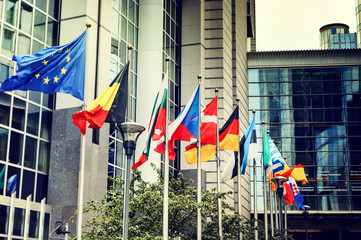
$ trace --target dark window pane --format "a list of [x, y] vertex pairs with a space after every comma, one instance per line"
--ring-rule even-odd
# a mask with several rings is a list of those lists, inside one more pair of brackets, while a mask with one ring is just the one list
[[17, 21], [18, 9], [19, 1], [17, 0], [7, 0], [6, 3], [5, 15], [6, 17], [6, 22], [11, 24], [15, 26], [17, 25]]
[[43, 233], [44, 239], [48, 239], [47, 235], [48, 237], [49, 235], [50, 219], [50, 214], [46, 213], [45, 212], [44, 221], [44, 229]]
[[39, 155], [38, 170], [46, 173], [48, 172], [50, 153], [50, 144], [42, 141], [40, 141]]
[[[1, 63], [1, 67], [0, 72], [1, 70], [0, 81], [1, 83], [5, 81], [6, 79], [10, 77], [9, 72], [9, 66], [2, 64]], [[2, 92], [1, 94], [3, 94]]]
[[39, 223], [40, 213], [36, 211], [31, 210], [30, 213], [30, 220], [29, 233], [29, 237], [36, 238], [38, 238], [39, 228]]
[[32, 102], [40, 103], [41, 97], [41, 92], [35, 91], [30, 91], [28, 92], [29, 94], [29, 100], [34, 101]]
[[37, 144], [37, 139], [30, 137], [26, 137], [25, 153], [24, 160], [24, 166], [27, 167], [34, 169], [36, 168], [36, 162]]
[[34, 40], [33, 41], [32, 53], [38, 52], [39, 51], [43, 49], [44, 49], [44, 45]]
[[13, 230], [13, 234], [18, 236], [22, 236], [24, 235], [24, 231], [25, 213], [25, 209], [15, 208], [14, 221]]
[[1, 94], [0, 92], [0, 123], [8, 126], [9, 125], [10, 107], [11, 100], [11, 96], [7, 94], [2, 92]]
[[7, 234], [8, 226], [9, 211], [10, 207], [8, 206], [0, 205], [0, 233], [3, 234]]
[[51, 95], [43, 93], [43, 106], [47, 107], [51, 109], [53, 109], [53, 96], [55, 95]]
[[27, 128], [27, 132], [37, 136], [38, 135], [39, 123], [40, 108], [30, 103], [28, 103], [28, 109]]
[[31, 193], [32, 195], [32, 199], [33, 199], [35, 179], [35, 173], [30, 171], [24, 170], [23, 171], [23, 177], [22, 192], [21, 197], [22, 199], [26, 199]]
[[44, 41], [45, 39], [45, 31], [46, 19], [45, 15], [40, 12], [36, 10], [35, 12], [34, 33], [34, 37], [35, 37], [41, 41]]
[[59, 7], [59, 0], [49, 0], [49, 7], [48, 11], [49, 15], [53, 16], [56, 19], [58, 19]]
[[47, 110], [43, 109], [42, 112], [41, 126], [41, 130], [40, 137], [46, 139], [46, 140], [50, 140], [51, 131], [52, 121], [52, 112], [51, 112]]
[[9, 159], [11, 163], [17, 164], [21, 165], [22, 156], [23, 142], [23, 134], [22, 134], [12, 131], [11, 134], [10, 144], [10, 148]]
[[11, 58], [13, 55], [15, 51], [15, 30], [10, 28], [6, 26], [4, 26], [3, 31], [3, 35], [2, 50], [2, 54], [3, 54]]
[[56, 46], [58, 41], [57, 37], [58, 29], [58, 23], [50, 18], [48, 18], [47, 38], [47, 44], [50, 46]]
[[[20, 197], [19, 196], [20, 187], [21, 171], [20, 169], [15, 167], [9, 166], [8, 165], [8, 170], [7, 177], [8, 179], [14, 176], [15, 175], [17, 175], [16, 188], [15, 187], [16, 194], [16, 198]], [[8, 196], [12, 195], [11, 194], [10, 195], [7, 189], [6, 191], [6, 195]], [[6, 188], [8, 189], [8, 185]]]
[[45, 197], [47, 197], [48, 178], [48, 176], [42, 174], [38, 174], [37, 179], [37, 183], [36, 198], [36, 202], [41, 202], [41, 200]]
[[8, 136], [8, 130], [0, 127], [0, 160], [1, 160], [5, 161], [6, 159], [7, 148]]
[[44, 11], [45, 12], [46, 12], [47, 0], [36, 0], [36, 7], [37, 7]]
[[25, 116], [25, 111], [26, 105], [25, 101], [21, 100], [17, 98], [14, 98], [13, 109], [12, 123], [12, 127], [13, 127], [20, 130], [24, 130]]
[[31, 34], [32, 21], [33, 9], [33, 8], [24, 2], [21, 3], [20, 16], [20, 21], [19, 26], [21, 30], [29, 34]]

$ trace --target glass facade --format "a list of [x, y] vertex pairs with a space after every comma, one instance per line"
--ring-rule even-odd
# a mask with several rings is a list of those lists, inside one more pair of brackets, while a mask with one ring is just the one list
[[[129, 104], [130, 108], [129, 115], [129, 121], [136, 121], [136, 100], [137, 86], [138, 42], [139, 5], [138, 0], [112, 0], [112, 34], [111, 43], [110, 76], [109, 83], [113, 80], [130, 58], [131, 61], [129, 77], [130, 77], [129, 83], [130, 97]], [[122, 176], [125, 172], [125, 160], [126, 158], [123, 152], [122, 138], [119, 132], [115, 129], [115, 125], [111, 124], [110, 128], [109, 141], [108, 172], [108, 176], [113, 177]], [[133, 50], [129, 51], [127, 47], [129, 44], [133, 46]]]
[[[249, 81], [249, 101], [250, 117], [252, 108], [256, 110], [256, 117], [258, 142], [262, 142], [261, 120], [266, 122], [265, 126], [270, 132], [271, 137], [291, 167], [301, 163], [304, 167], [309, 182], [306, 186], [299, 185], [306, 204], [311, 206], [313, 210], [326, 211], [361, 211], [361, 88], [361, 65], [352, 67], [327, 67], [252, 69], [248, 71]], [[262, 211], [263, 200], [262, 171], [259, 161], [257, 167], [257, 188], [258, 210]], [[254, 198], [252, 173], [251, 188], [253, 198]], [[259, 156], [262, 151], [260, 143]]]
[[[16, 191], [16, 198], [25, 199], [32, 194], [31, 200], [38, 202], [47, 197], [48, 175], [50, 152], [50, 139], [53, 103], [53, 96], [33, 91], [14, 91], [0, 94], [0, 169], [3, 173], [0, 177], [0, 196], [11, 196], [7, 190], [7, 179], [17, 174]], [[45, 48], [58, 45], [58, 32], [59, 0], [39, 0], [35, 1], [29, 0], [6, 0], [0, 2], [0, 37], [1, 41], [0, 56], [0, 83], [15, 73], [16, 67], [11, 59], [14, 54], [30, 54]], [[24, 214], [24, 209], [16, 208], [15, 216], [14, 236], [23, 236]], [[6, 236], [7, 227], [0, 226], [0, 238]], [[8, 215], [1, 214], [0, 224], [6, 224]], [[35, 227], [30, 236], [36, 238], [38, 233]], [[0, 211], [5, 211], [6, 206], [0, 206]], [[48, 221], [46, 232], [50, 228]]]
[[347, 33], [343, 34], [334, 34], [330, 35], [330, 49], [356, 49], [357, 47], [357, 37], [356, 33]]
[[[163, 3], [163, 73], [165, 73], [167, 68], [165, 58], [168, 57], [170, 58], [169, 65], [169, 87], [168, 91], [169, 95], [169, 114], [170, 120], [174, 120], [179, 113], [180, 105], [180, 81], [181, 41], [181, 0], [164, 0]], [[170, 171], [177, 171], [179, 159], [176, 161], [170, 161]], [[179, 143], [176, 143], [176, 156], [179, 156]]]

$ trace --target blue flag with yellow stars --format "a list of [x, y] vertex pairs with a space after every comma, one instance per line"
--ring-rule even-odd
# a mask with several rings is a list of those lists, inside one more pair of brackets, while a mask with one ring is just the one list
[[59, 92], [69, 94], [83, 101], [84, 95], [85, 61], [86, 49], [86, 29], [82, 34], [73, 41], [65, 45], [48, 48], [37, 52], [31, 55], [14, 55], [12, 60], [17, 62], [18, 68], [17, 75], [11, 77], [4, 81], [0, 88], [0, 92], [16, 90], [30, 90], [43, 92], [48, 94], [52, 94]]

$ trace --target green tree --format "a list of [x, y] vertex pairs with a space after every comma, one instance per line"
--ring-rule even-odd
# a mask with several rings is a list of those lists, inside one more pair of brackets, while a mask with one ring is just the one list
[[[153, 183], [146, 182], [142, 180], [140, 172], [135, 169], [133, 176], [130, 189], [129, 216], [129, 239], [162, 239], [163, 203], [163, 178], [160, 170], [157, 170], [158, 176], [158, 180]], [[83, 226], [83, 230], [82, 239], [122, 239], [123, 203], [123, 182], [121, 178], [111, 179], [113, 183], [102, 200], [92, 200], [86, 203], [84, 207], [84, 213], [89, 214], [90, 218]], [[197, 192], [196, 188], [192, 186], [193, 181], [181, 174], [176, 177], [171, 174], [169, 182], [169, 234], [170, 240], [179, 237], [182, 239], [196, 239], [197, 200]], [[199, 206], [202, 213], [202, 239], [218, 239], [218, 198], [222, 198], [222, 222], [224, 239], [239, 239], [239, 233], [242, 232], [244, 240], [250, 239], [254, 239], [254, 228], [252, 222], [245, 221], [237, 214], [231, 214], [235, 210], [224, 199], [233, 192], [219, 193], [213, 189], [210, 191], [202, 191], [202, 202]], [[263, 229], [259, 225], [260, 236], [263, 235]]]

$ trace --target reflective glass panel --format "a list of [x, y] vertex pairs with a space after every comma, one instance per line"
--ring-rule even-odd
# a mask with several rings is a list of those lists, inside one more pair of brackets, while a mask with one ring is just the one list
[[29, 237], [38, 238], [39, 226], [39, 221], [40, 213], [36, 211], [31, 210], [30, 213], [30, 222], [29, 233]]
[[37, 139], [30, 137], [26, 137], [25, 150], [24, 162], [24, 166], [27, 167], [34, 169], [36, 168], [36, 164], [37, 146]]
[[7, 220], [9, 217], [9, 212], [10, 206], [0, 205], [0, 233], [3, 234], [7, 234], [8, 226], [8, 220]]
[[34, 32], [34, 37], [40, 40], [40, 41], [44, 41], [45, 39], [45, 31], [46, 19], [45, 15], [40, 12], [36, 10], [35, 9]]
[[29, 54], [30, 52], [30, 45], [31, 41], [30, 38], [22, 34], [19, 34], [17, 53], [18, 54]]
[[50, 46], [54, 46], [58, 45], [57, 40], [58, 27], [58, 23], [50, 18], [48, 18], [47, 36], [47, 44]]
[[37, 185], [36, 194], [36, 202], [41, 202], [41, 200], [45, 197], [47, 197], [48, 180], [48, 176], [43, 174], [37, 174], [37, 182], [36, 187]]
[[46, 12], [47, 0], [36, 0], [36, 7], [37, 7], [44, 11], [45, 12]]
[[27, 132], [37, 136], [38, 135], [39, 123], [40, 108], [37, 106], [30, 103], [28, 103], [28, 109], [27, 128]]
[[19, 1], [17, 0], [7, 0], [6, 3], [5, 16], [6, 22], [15, 26], [17, 25], [17, 19], [18, 7]]
[[2, 92], [1, 94], [0, 92], [0, 123], [8, 126], [9, 125], [10, 107], [11, 100], [11, 96], [7, 94]]
[[28, 34], [31, 34], [32, 21], [33, 9], [32, 7], [24, 2], [21, 3], [20, 16], [20, 20], [19, 27], [20, 29]]
[[49, 162], [50, 152], [50, 144], [42, 141], [40, 141], [39, 156], [38, 166], [38, 170], [43, 172], [48, 173]]
[[34, 195], [35, 177], [35, 173], [31, 171], [25, 170], [23, 170], [23, 177], [22, 192], [21, 197], [22, 199], [26, 199], [31, 193], [32, 196], [32, 200]]
[[8, 137], [8, 132], [9, 130], [0, 127], [0, 160], [6, 160], [7, 147]]
[[12, 131], [11, 133], [10, 144], [9, 161], [12, 163], [21, 165], [22, 158], [23, 140], [23, 134], [22, 134]]
[[25, 215], [25, 209], [15, 208], [14, 221], [13, 230], [13, 234], [18, 236], [22, 236], [24, 235], [24, 231]]
[[58, 13], [60, 8], [59, 7], [59, 0], [49, 0], [49, 4], [48, 11], [49, 15], [53, 16], [56, 19], [58, 19]]
[[4, 26], [3, 33], [2, 52], [5, 55], [10, 58], [12, 57], [15, 51], [15, 30], [6, 26]]
[[14, 98], [13, 107], [12, 123], [12, 127], [13, 127], [20, 130], [24, 130], [25, 116], [25, 111], [26, 105], [25, 101], [21, 100], [17, 98]]
[[51, 130], [52, 117], [52, 113], [50, 111], [43, 109], [42, 111], [41, 128], [40, 137], [46, 139], [46, 140], [50, 140]]

